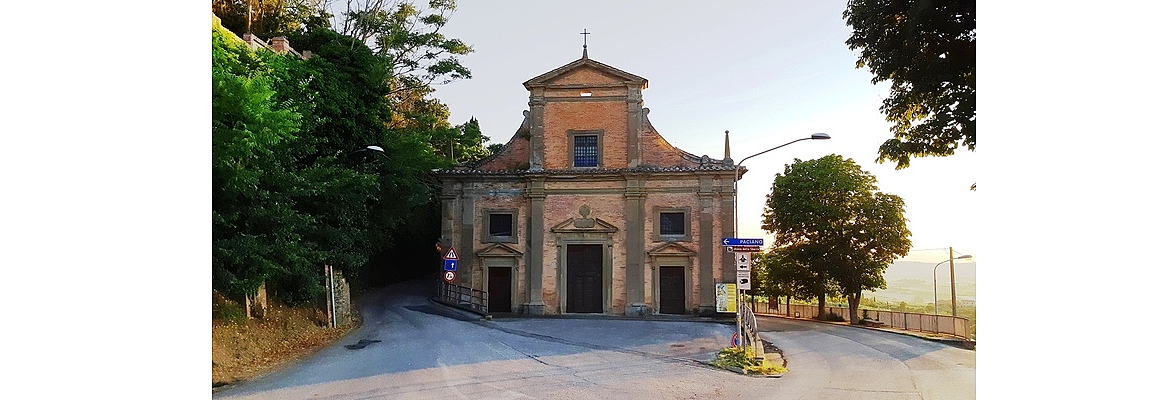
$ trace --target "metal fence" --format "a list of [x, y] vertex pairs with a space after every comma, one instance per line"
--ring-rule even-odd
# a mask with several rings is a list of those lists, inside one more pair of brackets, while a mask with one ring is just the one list
[[739, 314], [739, 323], [743, 338], [740, 340], [744, 347], [748, 347], [752, 348], [756, 359], [761, 360], [764, 358], [764, 350], [762, 342], [758, 334], [758, 326], [753, 308], [743, 307], [738, 310]]
[[488, 305], [487, 292], [449, 283], [439, 279], [436, 301], [483, 315], [488, 315]]
[[[972, 339], [969, 328], [970, 324], [969, 320], [963, 317], [879, 310], [859, 309], [862, 317], [877, 321], [884, 327], [949, 335], [965, 339]], [[817, 306], [800, 304], [771, 304], [750, 299], [749, 304], [756, 313], [780, 315], [801, 318], [811, 318], [817, 316]], [[828, 312], [848, 318], [848, 307], [825, 307]]]

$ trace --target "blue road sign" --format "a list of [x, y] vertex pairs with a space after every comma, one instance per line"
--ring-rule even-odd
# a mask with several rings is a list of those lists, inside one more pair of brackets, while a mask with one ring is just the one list
[[749, 238], [748, 239], [742, 238], [722, 238], [722, 246], [763, 246], [763, 239]]
[[457, 266], [458, 260], [450, 259], [448, 259], [444, 261], [444, 270], [447, 271], [455, 271], [457, 270]]

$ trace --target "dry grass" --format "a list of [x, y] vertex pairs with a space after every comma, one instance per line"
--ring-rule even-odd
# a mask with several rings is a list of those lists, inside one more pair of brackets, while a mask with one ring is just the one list
[[[212, 379], [214, 387], [252, 379], [291, 363], [320, 349], [339, 339], [356, 326], [333, 328], [326, 327], [324, 313], [317, 310], [292, 308], [278, 305], [270, 307], [264, 319], [251, 319], [245, 324], [212, 318]], [[213, 297], [213, 304], [224, 304], [225, 299]]]

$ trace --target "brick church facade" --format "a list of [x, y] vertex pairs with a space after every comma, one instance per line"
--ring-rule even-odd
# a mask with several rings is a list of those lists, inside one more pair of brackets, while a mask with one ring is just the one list
[[553, 314], [583, 313], [636, 316], [652, 314], [712, 314], [715, 309], [715, 282], [735, 282], [734, 263], [718, 242], [723, 237], [733, 237], [736, 169], [726, 151], [723, 160], [697, 156], [672, 146], [650, 123], [647, 108], [643, 108], [642, 91], [648, 88], [648, 80], [588, 58], [587, 51], [581, 58], [522, 83], [531, 95], [522, 123], [503, 150], [482, 163], [435, 172], [442, 185], [442, 247], [454, 249], [460, 256], [454, 284], [486, 291], [490, 313]]

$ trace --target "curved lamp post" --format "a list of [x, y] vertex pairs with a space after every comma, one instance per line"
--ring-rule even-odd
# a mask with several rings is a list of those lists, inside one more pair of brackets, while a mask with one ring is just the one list
[[382, 147], [375, 145], [369, 145], [364, 148], [353, 151], [349, 153], [349, 157], [354, 157], [359, 155], [364, 159], [368, 156], [372, 154], [378, 154], [384, 157], [388, 157]]
[[[952, 262], [952, 264], [954, 260], [965, 259], [969, 259], [973, 257], [970, 255], [961, 255], [958, 257], [950, 258], [946, 260], [939, 262], [934, 268], [934, 306], [935, 310], [934, 312], [936, 319], [936, 329], [937, 327], [938, 308], [937, 299], [937, 268], [944, 263]], [[954, 307], [954, 296], [953, 277], [952, 280], [952, 304]], [[953, 310], [952, 316], [955, 316], [955, 310]]]
[[[333, 267], [329, 264], [325, 264], [326, 284], [328, 287], [327, 300], [329, 303], [329, 308], [327, 312], [330, 324], [330, 327], [336, 327], [336, 294], [334, 290], [335, 284], [333, 277]], [[350, 152], [348, 156], [353, 157], [360, 154], [364, 158], [371, 154], [376, 153], [388, 158], [383, 148], [376, 145], [370, 145], [363, 148]]]
[[[821, 140], [830, 139], [830, 135], [823, 133], [814, 133], [808, 137], [794, 140], [772, 148], [745, 157], [736, 164], [734, 186], [735, 199], [733, 212], [734, 224], [734, 234], [738, 238], [738, 204], [739, 194], [738, 190], [739, 172], [743, 162], [751, 158], [780, 148], [804, 140]], [[742, 294], [745, 291], [741, 291], [736, 295], [737, 303], [737, 334], [740, 339], [740, 347], [743, 347], [746, 341], [743, 339], [742, 306]]]
[[736, 166], [736, 172], [737, 176], [735, 180], [735, 209], [733, 213], [733, 216], [735, 220], [734, 232], [738, 238], [738, 203], [739, 195], [738, 191], [739, 171], [745, 161], [751, 158], [803, 140], [826, 140], [832, 138], [827, 133], [814, 133], [808, 137], [795, 140], [783, 144], [745, 157], [739, 161]]

